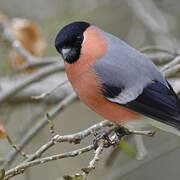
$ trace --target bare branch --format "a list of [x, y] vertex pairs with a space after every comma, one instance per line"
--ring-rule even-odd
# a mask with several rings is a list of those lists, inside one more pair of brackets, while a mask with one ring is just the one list
[[27, 118], [27, 120], [25, 124], [22, 128], [23, 129], [19, 131], [21, 132], [19, 133], [21, 137], [23, 135], [24, 137], [24, 133], [25, 135], [27, 131], [28, 133], [29, 128], [32, 127], [33, 123], [34, 125], [38, 118], [39, 118], [45, 113], [43, 112], [47, 112], [48, 108], [49, 107], [47, 102], [43, 102], [39, 104], [39, 107], [38, 107], [34, 110], [32, 115], [31, 116]]
[[154, 41], [157, 43], [155, 44], [159, 44], [162, 46], [167, 45], [171, 47], [171, 48], [175, 46], [176, 42], [177, 42], [174, 37], [172, 37], [169, 33], [169, 31], [167, 23], [163, 13], [160, 10], [155, 4], [152, 0], [145, 1], [143, 0], [132, 0], [134, 1], [128, 0], [127, 2], [128, 4], [132, 9], [136, 15], [143, 23], [147, 28], [147, 29], [153, 33]]
[[66, 80], [64, 81], [59, 84], [54, 88], [50, 90], [47, 92], [45, 92], [38, 96], [32, 96], [32, 98], [38, 100], [38, 99], [42, 99], [48, 96], [56, 90], [61, 87], [65, 84], [69, 82], [70, 81]]
[[50, 125], [50, 131], [52, 138], [55, 136], [55, 127], [53, 121], [50, 117], [48, 113], [46, 115], [49, 123]]
[[180, 69], [180, 64], [178, 64], [170, 68], [163, 72], [163, 74], [164, 74], [166, 78], [174, 76]]
[[88, 169], [89, 168], [90, 169], [94, 169], [95, 167], [95, 163], [99, 160], [99, 156], [101, 153], [103, 149], [104, 145], [104, 140], [103, 143], [102, 141], [97, 149], [96, 149], [94, 157], [89, 163]]
[[57, 64], [50, 65], [46, 67], [39, 70], [40, 71], [34, 72], [35, 73], [28, 75], [30, 76], [23, 78], [25, 79], [21, 79], [21, 81], [15, 85], [12, 89], [9, 89], [5, 91], [1, 92], [0, 97], [0, 102], [2, 102], [16, 94], [16, 93], [32, 83], [43, 78], [44, 78], [49, 75], [56, 72], [64, 69], [64, 66], [62, 64], [56, 63]]
[[[17, 145], [18, 148], [21, 149], [38, 133], [40, 129], [44, 127], [48, 122], [48, 120], [46, 116], [44, 116], [44, 118], [37, 123], [32, 129], [25, 134], [21, 140]], [[76, 99], [76, 95], [74, 93], [68, 96], [56, 106], [49, 112], [49, 116], [52, 118], [53, 118], [59, 113], [66, 107], [70, 104]], [[4, 163], [5, 162], [10, 163], [16, 156], [18, 152], [14, 150], [13, 150], [7, 154], [5, 158], [0, 160], [0, 164]]]
[[[45, 77], [39, 81], [36, 81], [26, 87], [20, 91], [18, 91], [15, 95], [10, 98], [6, 98], [4, 101], [10, 104], [13, 103], [20, 104], [18, 103], [25, 102], [35, 102], [35, 103], [39, 102], [44, 101], [49, 104], [55, 104], [62, 100], [65, 97], [73, 93], [73, 90], [70, 84], [65, 84], [60, 88], [56, 89], [57, 85], [63, 83], [67, 78], [65, 72], [61, 71], [63, 72], [57, 72], [47, 76], [48, 77]], [[1, 93], [3, 93], [9, 91], [9, 89], [14, 89], [17, 85], [22, 83], [21, 79], [18, 75], [18, 77], [10, 78], [3, 78], [2, 77], [0, 87], [1, 85]], [[38, 96], [44, 93], [49, 92], [52, 90], [54, 88], [53, 93], [52, 93], [42, 99], [37, 99], [39, 100], [33, 99], [32, 100], [32, 96]]]
[[[36, 158], [40, 157], [40, 155], [55, 144], [55, 142], [60, 142], [60, 136], [58, 135], [57, 135], [53, 137], [51, 141], [50, 141], [44, 145], [35, 153], [30, 157], [22, 163], [14, 168], [6, 172], [5, 177], [4, 179], [8, 179], [14, 176], [24, 172], [24, 170], [32, 166], [33, 166], [46, 163], [47, 162], [59, 159], [70, 157], [74, 157], [86, 152], [90, 151], [90, 150], [94, 149], [94, 145], [90, 145], [84, 148], [79, 149], [74, 151], [56, 155], [51, 156], [34, 160]], [[90, 170], [86, 173], [88, 174], [92, 168], [93, 170], [95, 166], [95, 162], [98, 161], [100, 153], [102, 152], [105, 142], [106, 141], [102, 141], [100, 144], [100, 145], [95, 152], [95, 156], [94, 157], [90, 162], [88, 168]], [[79, 137], [79, 133], [84, 133], [85, 135], [89, 135], [96, 126], [97, 129], [101, 127], [102, 126], [111, 125], [113, 124], [108, 121], [104, 121], [102, 122], [97, 124], [89, 128], [90, 131], [86, 132], [86, 130], [82, 131], [78, 133], [74, 134], [73, 141], [76, 142], [77, 138], [76, 139], [77, 134]], [[110, 133], [119, 127], [116, 125], [115, 125], [110, 128], [107, 131], [107, 133], [111, 134]], [[62, 135], [61, 138], [64, 140], [69, 141], [69, 135], [67, 135], [68, 138], [64, 138]]]
[[42, 58], [37, 58], [37, 60], [33, 62], [30, 62], [28, 61], [21, 65], [21, 67], [17, 67], [16, 70], [16, 71], [20, 71], [35, 67], [39, 67], [48, 65], [59, 62], [61, 60], [63, 60], [59, 57], [44, 57]]
[[163, 48], [160, 46], [146, 46], [142, 48], [139, 50], [143, 53], [147, 53], [145, 52], [150, 51], [163, 52], [168, 53], [176, 56], [179, 55], [180, 55], [178, 51], [176, 50], [169, 49], [167, 48]]
[[99, 123], [92, 125], [94, 126], [89, 127], [86, 129], [77, 133], [74, 133], [74, 134], [59, 136], [61, 135], [55, 135], [52, 139], [37, 150], [34, 154], [30, 155], [28, 159], [25, 161], [30, 161], [37, 158], [41, 157], [41, 155], [51, 147], [57, 143], [58, 142], [68, 142], [73, 143], [71, 142], [78, 143], [84, 138], [91, 134], [91, 133], [100, 129], [103, 127], [111, 126], [113, 124], [110, 121], [106, 120]]
[[6, 136], [7, 139], [9, 143], [16, 151], [20, 153], [23, 157], [28, 158], [27, 154], [18, 148], [17, 145], [14, 144], [12, 140], [9, 136]]
[[168, 53], [162, 52], [154, 52], [152, 53], [145, 53], [146, 56], [155, 63], [158, 64], [163, 64], [169, 62], [177, 56]]
[[160, 69], [162, 73], [163, 72], [166, 71], [170, 68], [171, 68], [179, 63], [180, 63], [180, 56], [178, 56], [171, 61], [165, 65]]
[[144, 131], [132, 130], [128, 130], [128, 133], [138, 135], [142, 135], [151, 137], [154, 136], [157, 131], [157, 129], [153, 130], [154, 131], [150, 130]]
[[134, 137], [133, 135], [136, 147], [137, 154], [136, 155], [136, 159], [138, 160], [142, 160], [146, 157], [148, 153], [146, 148], [144, 144], [142, 135], [134, 135]]
[[6, 180], [16, 175], [24, 172], [24, 170], [32, 166], [38, 165], [46, 163], [50, 161], [52, 161], [65, 158], [78, 156], [89, 151], [93, 150], [94, 148], [94, 146], [93, 145], [89, 145], [89, 146], [79, 149], [69, 152], [64, 153], [51, 156], [43, 158], [38, 159], [28, 162], [23, 163], [10, 170], [5, 173], [5, 175], [4, 180]]

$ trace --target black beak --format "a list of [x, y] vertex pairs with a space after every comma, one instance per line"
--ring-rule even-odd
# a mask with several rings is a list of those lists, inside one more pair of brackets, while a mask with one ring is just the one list
[[71, 50], [71, 48], [62, 48], [61, 51], [61, 53], [64, 59], [68, 59], [67, 58]]

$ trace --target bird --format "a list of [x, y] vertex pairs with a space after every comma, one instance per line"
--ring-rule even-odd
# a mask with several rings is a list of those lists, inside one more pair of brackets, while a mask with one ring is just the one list
[[[104, 118], [117, 124], [128, 128], [132, 128], [133, 123], [142, 124], [151, 124], [151, 125], [166, 131], [180, 136], [180, 100], [170, 84], [152, 61], [146, 56], [117, 37], [109, 33], [104, 31], [98, 27], [87, 22], [81, 21], [77, 21], [64, 26], [57, 34], [55, 41], [55, 49], [62, 55], [68, 79], [77, 95], [84, 104]], [[140, 118], [145, 116], [149, 118]]]

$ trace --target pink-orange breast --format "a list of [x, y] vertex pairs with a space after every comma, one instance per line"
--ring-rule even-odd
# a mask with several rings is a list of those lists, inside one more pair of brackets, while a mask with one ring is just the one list
[[106, 40], [95, 28], [91, 27], [86, 30], [84, 35], [85, 39], [83, 42], [80, 59], [76, 63], [70, 64], [65, 63], [66, 70], [68, 78], [70, 81], [75, 91], [81, 100], [83, 102], [90, 108], [97, 113], [107, 119], [121, 125], [126, 122], [140, 117], [136, 113], [109, 101], [103, 96], [102, 91], [102, 86], [100, 85], [98, 77], [92, 67], [96, 60], [97, 60], [105, 54], [107, 49]]

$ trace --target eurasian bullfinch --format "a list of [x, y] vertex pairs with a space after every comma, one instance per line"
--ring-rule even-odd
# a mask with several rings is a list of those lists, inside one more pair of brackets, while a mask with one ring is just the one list
[[177, 134], [180, 128], [180, 100], [169, 83], [163, 76], [158, 69], [147, 57], [118, 38], [86, 22], [74, 22], [62, 28], [57, 35], [55, 42], [55, 46], [57, 50], [63, 57], [68, 78], [81, 101], [85, 103], [88, 107], [100, 115], [109, 120], [120, 125], [125, 125], [127, 122], [137, 120], [141, 114], [154, 119], [157, 124], [165, 124], [172, 128], [170, 132]]

